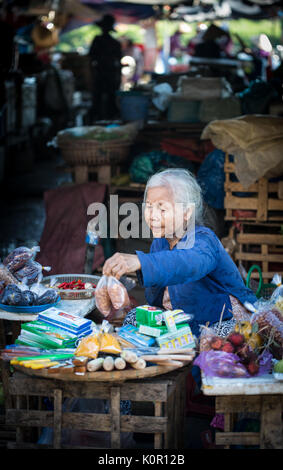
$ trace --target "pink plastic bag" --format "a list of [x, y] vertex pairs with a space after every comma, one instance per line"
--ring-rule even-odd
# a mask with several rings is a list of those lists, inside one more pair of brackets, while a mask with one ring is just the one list
[[[228, 353], [221, 351], [210, 350], [201, 352], [194, 362], [194, 365], [199, 366], [206, 376], [212, 376], [229, 378], [246, 377], [251, 377], [246, 368], [240, 361], [240, 358], [236, 354]], [[269, 373], [272, 368], [272, 354], [266, 350], [258, 357], [259, 367], [258, 373], [252, 376], [260, 376]]]

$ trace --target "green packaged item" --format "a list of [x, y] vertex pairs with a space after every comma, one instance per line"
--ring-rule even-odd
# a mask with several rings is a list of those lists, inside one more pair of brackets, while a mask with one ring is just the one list
[[157, 328], [151, 327], [147, 325], [140, 325], [139, 328], [139, 333], [154, 337], [158, 337], [161, 335], [161, 331], [160, 328]]
[[143, 306], [136, 307], [136, 322], [138, 326], [143, 325], [152, 326], [150, 327], [155, 327], [159, 325], [161, 326], [162, 325], [163, 315], [163, 311], [159, 308], [147, 305], [143, 305]]
[[78, 337], [74, 334], [68, 333], [61, 329], [47, 324], [43, 322], [37, 321], [22, 324], [21, 329], [21, 333], [16, 342], [18, 344], [24, 344], [37, 347], [44, 348], [62, 348], [75, 347], [75, 343]]
[[156, 340], [160, 348], [175, 349], [190, 348], [194, 348], [196, 345], [192, 334], [191, 327], [187, 326], [177, 330], [177, 331], [173, 333], [169, 333], [159, 336]]

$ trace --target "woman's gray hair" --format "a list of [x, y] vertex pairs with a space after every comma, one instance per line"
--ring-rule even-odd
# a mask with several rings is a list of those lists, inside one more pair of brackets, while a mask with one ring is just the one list
[[160, 186], [165, 186], [170, 188], [174, 196], [174, 202], [179, 203], [183, 203], [186, 209], [190, 207], [193, 203], [195, 210], [195, 222], [198, 226], [203, 224], [203, 207], [202, 190], [195, 177], [190, 171], [180, 168], [171, 168], [156, 173], [150, 177], [147, 182], [144, 194], [144, 202], [146, 202], [147, 194], [148, 189]]

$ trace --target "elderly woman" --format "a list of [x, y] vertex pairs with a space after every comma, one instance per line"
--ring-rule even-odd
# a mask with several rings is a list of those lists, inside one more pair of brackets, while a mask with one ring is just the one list
[[130, 254], [116, 253], [104, 263], [103, 274], [112, 275], [119, 279], [124, 274], [136, 272], [140, 282], [145, 288], [145, 294], [148, 304], [166, 309], [182, 309], [187, 313], [193, 314], [194, 319], [190, 324], [192, 331], [197, 337], [200, 333], [200, 326], [208, 322], [216, 327], [223, 309], [222, 324], [222, 336], [226, 335], [229, 330], [233, 328], [235, 321], [234, 317], [247, 314], [243, 305], [245, 301], [253, 303], [257, 300], [252, 291], [246, 287], [236, 266], [212, 230], [204, 226], [203, 219], [203, 208], [201, 190], [195, 178], [189, 171], [181, 169], [168, 169], [152, 176], [147, 183], [144, 196], [145, 208], [144, 212], [145, 220], [152, 232], [154, 237], [149, 254], [137, 250], [135, 255]]

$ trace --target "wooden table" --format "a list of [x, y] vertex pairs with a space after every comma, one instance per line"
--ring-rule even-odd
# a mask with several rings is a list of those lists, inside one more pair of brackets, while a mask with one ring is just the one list
[[[25, 322], [34, 321], [38, 319], [38, 314], [13, 313], [0, 309], [0, 349], [3, 349], [7, 344], [6, 327], [11, 328], [11, 342], [8, 344], [14, 344], [16, 338], [19, 336], [21, 328], [21, 324]], [[88, 315], [96, 306], [95, 297], [90, 299], [71, 301], [65, 300], [61, 300], [56, 307], [61, 309], [66, 312], [84, 317]], [[9, 376], [9, 368], [5, 367], [2, 361], [0, 361], [0, 375], [3, 385], [5, 404], [8, 407], [11, 401], [10, 399], [7, 385]]]
[[[130, 432], [154, 434], [154, 448], [183, 448], [185, 408], [186, 379], [190, 366], [186, 366], [169, 373], [151, 378], [143, 378], [122, 382], [101, 382], [69, 381], [29, 376], [17, 371], [9, 379], [9, 394], [13, 396], [15, 405], [6, 410], [6, 425], [16, 426], [16, 442], [7, 443], [9, 448], [32, 448], [47, 447], [33, 442], [27, 442], [24, 436], [23, 428], [48, 427], [53, 427], [53, 444], [49, 448], [61, 448], [66, 446], [61, 444], [62, 430], [66, 428], [107, 432], [111, 435], [111, 448], [121, 449], [121, 432]], [[96, 413], [66, 412], [61, 405], [66, 398], [95, 398], [109, 401], [109, 414]], [[154, 412], [145, 416], [120, 414], [120, 400], [129, 400], [133, 402], [152, 403]], [[40, 405], [32, 409], [30, 399], [32, 397], [47, 397], [53, 400], [53, 411], [40, 409]]]
[[[205, 395], [212, 395], [216, 397], [216, 413], [224, 414], [224, 432], [216, 432], [216, 445], [222, 445], [229, 449], [231, 445], [258, 446], [262, 449], [283, 449], [283, 424], [282, 420], [283, 404], [283, 382], [276, 381], [271, 374], [263, 376], [251, 378], [241, 379], [236, 378], [232, 379], [202, 376], [202, 390]], [[260, 432], [233, 432], [233, 426], [236, 413], [242, 412], [252, 412], [260, 414]]]

